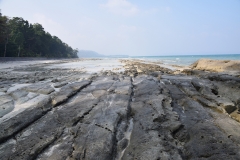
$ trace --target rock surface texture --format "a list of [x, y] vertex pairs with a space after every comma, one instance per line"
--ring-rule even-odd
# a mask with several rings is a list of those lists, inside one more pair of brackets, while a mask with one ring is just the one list
[[42, 160], [122, 160], [207, 160], [221, 160], [240, 159], [240, 116], [237, 112], [236, 104], [240, 96], [240, 77], [230, 75], [196, 70], [185, 70], [177, 75], [171, 70], [154, 65], [131, 61], [123, 61], [125, 65], [125, 73], [116, 73], [109, 71], [102, 72], [95, 74], [88, 74], [78, 70], [58, 69], [46, 69], [34, 66], [18, 68], [16, 72], [0, 71], [0, 160], [29, 160], [33, 159]]
[[204, 70], [220, 72], [227, 72], [238, 73], [239, 75], [240, 71], [240, 61], [238, 60], [218, 60], [204, 59], [200, 59], [190, 66], [194, 69]]

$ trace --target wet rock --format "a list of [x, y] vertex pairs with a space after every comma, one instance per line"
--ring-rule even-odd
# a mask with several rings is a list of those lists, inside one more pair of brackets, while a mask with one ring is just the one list
[[[140, 98], [136, 98], [134, 102], [131, 103], [132, 112], [133, 116], [133, 128], [130, 141], [122, 157], [122, 159], [176, 159], [182, 159], [178, 151], [178, 146], [176, 146], [174, 142], [174, 138], [171, 136], [171, 132], [173, 132], [181, 126], [181, 124], [178, 120], [178, 118], [173, 118], [173, 116], [176, 116], [176, 113], [171, 113], [171, 101], [164, 95], [159, 94], [159, 92], [155, 92], [151, 89], [144, 92], [140, 94], [134, 94], [134, 97], [142, 96], [143, 93], [152, 97], [144, 103]], [[148, 88], [155, 88], [157, 90], [160, 88], [156, 88], [158, 82], [148, 81], [147, 82], [147, 78], [141, 77], [136, 77], [136, 83], [134, 79], [135, 88], [134, 93], [143, 88], [144, 90], [147, 83]], [[167, 122], [167, 119], [171, 119], [171, 121]]]
[[24, 97], [28, 95], [28, 92], [24, 90], [19, 90], [21, 89], [17, 90], [13, 92], [10, 93], [11, 96], [16, 100], [20, 98]]
[[216, 85], [212, 82], [209, 80], [196, 79], [192, 79], [191, 82], [192, 84], [196, 89], [197, 90], [201, 93], [207, 95], [214, 95], [212, 94], [217, 95], [218, 93], [218, 89]]
[[154, 80], [152, 78], [148, 79], [146, 78], [148, 77], [138, 76], [140, 77], [136, 77], [133, 82], [133, 85], [137, 85], [138, 87], [134, 89], [134, 94], [136, 98], [136, 100], [142, 98], [143, 96], [143, 98], [147, 95], [149, 94], [147, 93], [155, 94], [159, 94], [160, 92], [160, 90], [158, 86]]
[[85, 81], [77, 82], [67, 85], [61, 88], [60, 91], [55, 94], [52, 98], [52, 105], [55, 106], [65, 101], [71, 96], [81, 89], [83, 88], [91, 82], [86, 80]]
[[61, 141], [57, 141], [56, 144], [50, 146], [44, 153], [39, 155], [37, 158], [37, 160], [52, 160], [54, 159], [59, 160], [63, 160], [67, 159], [70, 154], [72, 153], [73, 149], [72, 144], [73, 138], [74, 137], [66, 134], [63, 134], [63, 140]]
[[214, 109], [218, 110], [223, 111], [217, 104], [204, 98], [200, 96], [194, 96], [193, 99], [197, 101], [203, 105], [208, 107], [212, 107], [210, 108]]
[[225, 112], [229, 114], [235, 110], [237, 109], [235, 105], [232, 101], [225, 97], [218, 96], [212, 95], [205, 95], [206, 98], [210, 100], [211, 100], [216, 103], [221, 107], [222, 107]]
[[13, 152], [15, 149], [16, 141], [17, 140], [11, 139], [9, 140], [5, 143], [0, 145], [0, 155], [1, 159], [6, 160], [10, 158], [10, 156]]
[[8, 88], [0, 88], [0, 92], [7, 92]]
[[227, 98], [236, 103], [240, 96], [240, 83], [237, 83], [233, 81], [223, 82], [218, 82], [220, 81], [216, 82], [215, 81], [215, 85], [216, 85], [218, 89], [218, 93], [222, 96]]
[[14, 102], [12, 98], [13, 97], [11, 97], [7, 95], [4, 95], [0, 96], [0, 118], [12, 111], [14, 108]]
[[[238, 77], [222, 74], [196, 70], [190, 70], [182, 72], [174, 72], [154, 64], [150, 64], [140, 61], [124, 60], [126, 70], [122, 74], [109, 71], [93, 74], [82, 73], [74, 69], [52, 69], [48, 71], [39, 65], [17, 69], [19, 73], [22, 70], [32, 72], [25, 76], [21, 74], [17, 75], [11, 72], [2, 74], [0, 81], [0, 88], [2, 92], [0, 96], [0, 110], [5, 104], [5, 108], [9, 108], [7, 113], [1, 110], [0, 125], [0, 159], [36, 159], [40, 160], [65, 159], [102, 159], [106, 160], [119, 159], [202, 159], [239, 159], [240, 130], [239, 123], [239, 115], [237, 109], [238, 101], [240, 94], [239, 90]], [[23, 84], [25, 79], [32, 80], [33, 84]], [[38, 77], [45, 78], [46, 82], [39, 82]]]
[[200, 93], [194, 88], [190, 82], [180, 82], [178, 85], [178, 87], [188, 95], [192, 97], [195, 96], [200, 96]]
[[[228, 140], [228, 136], [220, 129], [214, 124], [214, 120], [202, 106], [194, 101], [188, 98], [178, 99], [178, 103], [174, 103], [174, 109], [178, 110], [178, 114], [180, 114], [180, 119], [183, 125], [184, 125], [184, 129], [179, 130], [178, 132], [174, 134], [180, 135], [181, 133], [185, 134], [189, 134], [188, 138], [184, 138], [185, 143], [184, 148], [185, 148], [183, 152], [185, 157], [188, 159], [197, 159], [202, 157], [214, 159], [223, 159], [232, 157], [233, 159], [237, 158], [238, 154], [237, 149], [238, 151], [238, 146], [234, 145]], [[197, 113], [197, 116], [193, 114], [193, 113]], [[227, 154], [235, 152], [233, 154]], [[227, 150], [225, 149], [228, 145]], [[183, 138], [180, 138], [180, 142], [181, 140]]]
[[[91, 96], [91, 99], [88, 95], [82, 94], [80, 99], [76, 99], [68, 105], [61, 106], [49, 112], [43, 116], [37, 121], [28, 127], [24, 129], [15, 135], [16, 143], [14, 146], [15, 150], [12, 150], [8, 156], [11, 159], [15, 159], [20, 157], [23, 159], [32, 159], [36, 158], [39, 153], [44, 149], [53, 143], [59, 138], [60, 138], [64, 131], [64, 128], [73, 126], [77, 122], [88, 112], [92, 109], [93, 106], [97, 103], [97, 99]], [[8, 142], [1, 144], [4, 146]], [[30, 114], [25, 111], [24, 114]], [[18, 119], [23, 118], [22, 116]], [[50, 102], [48, 100], [48, 105]], [[83, 107], [78, 107], [80, 105]], [[46, 107], [46, 104], [43, 106]]]
[[96, 90], [92, 92], [93, 96], [98, 98], [102, 96], [107, 94], [107, 91], [105, 90]]
[[121, 94], [130, 95], [132, 90], [132, 85], [130, 79], [127, 79], [123, 80], [119, 82], [114, 83], [112, 87], [109, 89], [112, 90], [116, 93]]
[[237, 121], [240, 122], [240, 115], [238, 110], [236, 110], [230, 114], [231, 117]]
[[13, 101], [12, 97], [8, 95], [4, 95], [0, 96], [0, 105], [2, 105], [9, 102]]
[[235, 76], [226, 74], [214, 73], [210, 73], [205, 76], [203, 77], [210, 79], [212, 81], [231, 81], [240, 82], [240, 78]]
[[45, 77], [40, 77], [39, 76], [38, 81], [42, 81], [45, 80]]
[[59, 82], [61, 83], [57, 83], [53, 85], [55, 88], [59, 88], [69, 83], [67, 82]]
[[29, 92], [34, 92], [36, 93], [43, 94], [47, 95], [55, 91], [49, 84], [43, 83], [39, 83], [37, 84], [31, 85], [24, 88], [23, 89]]
[[51, 82], [55, 83], [60, 81], [56, 78], [51, 81]]
[[39, 118], [46, 112], [51, 109], [50, 101], [50, 97], [46, 96], [39, 96], [29, 101], [28, 103], [17, 106], [15, 106], [15, 110], [14, 110], [3, 117], [1, 118], [0, 119], [1, 130], [0, 131], [0, 142], [5, 140], [8, 136], [9, 137], [20, 130], [33, 122]]
[[[44, 117], [44, 121], [43, 122], [41, 118], [35, 125], [31, 125], [29, 128], [25, 129], [15, 136], [16, 144], [12, 147], [16, 148], [8, 155], [10, 160], [11, 159], [15, 159], [19, 158], [24, 159], [34, 159], [41, 151], [43, 149], [53, 142], [56, 138], [60, 136], [63, 131], [63, 127], [59, 124], [56, 118], [51, 111]], [[45, 123], [47, 122], [48, 124]], [[1, 144], [4, 145], [6, 144]]]
[[[100, 101], [94, 108], [91, 113], [91, 116], [86, 117], [86, 121], [90, 125], [82, 125], [81, 133], [79, 131], [79, 135], [76, 139], [76, 142], [74, 142], [74, 148], [76, 149], [73, 153], [73, 158], [76, 158], [85, 154], [85, 158], [90, 159], [95, 159], [96, 154], [101, 159], [113, 159], [110, 157], [115, 156], [111, 154], [114, 150], [116, 144], [115, 144], [114, 140], [116, 132], [118, 125], [121, 121], [127, 117], [128, 110], [128, 106], [130, 95], [118, 94], [112, 94], [101, 97]], [[92, 85], [98, 85], [100, 82], [96, 83], [92, 83], [86, 91], [91, 91]], [[123, 85], [118, 83], [115, 87]], [[108, 87], [105, 89], [111, 91]], [[112, 85], [107, 85], [110, 87]], [[87, 136], [87, 141], [85, 140]]]
[[49, 94], [55, 91], [52, 87], [48, 86], [46, 86], [42, 88], [37, 91], [37, 93], [42, 94], [48, 95]]

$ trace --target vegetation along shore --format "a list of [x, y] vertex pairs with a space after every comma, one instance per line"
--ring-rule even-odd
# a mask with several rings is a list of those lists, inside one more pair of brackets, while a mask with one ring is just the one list
[[52, 36], [51, 34], [44, 30], [43, 25], [36, 23], [32, 24], [20, 17], [15, 17], [11, 18], [4, 16], [0, 12], [0, 57], [44, 57], [67, 58], [78, 58], [77, 54], [78, 50], [71, 47], [56, 36]]

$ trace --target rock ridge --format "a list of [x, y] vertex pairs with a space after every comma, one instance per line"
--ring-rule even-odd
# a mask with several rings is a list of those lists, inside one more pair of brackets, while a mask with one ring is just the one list
[[134, 159], [143, 160], [150, 159], [154, 160], [167, 159], [181, 160], [200, 159], [240, 159], [240, 117], [237, 111], [238, 100], [240, 96], [240, 78], [234, 75], [204, 71], [194, 69], [177, 72], [152, 64], [147, 64], [131, 60], [123, 60], [125, 71], [121, 73], [106, 71], [90, 74], [79, 70], [61, 69], [49, 69], [33, 66], [26, 68], [18, 68], [18, 73], [1, 71], [0, 88], [0, 127], [0, 160], [18, 159], [57, 160], [71, 160], [75, 159], [88, 160], [102, 159], [107, 160], [123, 160]]

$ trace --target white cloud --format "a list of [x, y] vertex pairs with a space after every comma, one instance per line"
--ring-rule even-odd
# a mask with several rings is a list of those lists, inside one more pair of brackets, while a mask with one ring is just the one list
[[126, 42], [127, 41], [128, 41], [134, 37], [140, 32], [138, 32], [139, 30], [140, 29], [133, 25], [120, 25], [117, 29], [116, 34], [115, 34], [118, 39]]
[[78, 24], [78, 25], [84, 27], [82, 26], [87, 26], [88, 27], [92, 25], [92, 26], [96, 26], [97, 21], [95, 19], [87, 17], [88, 16], [81, 16], [83, 17], [79, 17]]
[[169, 7], [165, 7], [165, 11], [167, 12], [171, 12], [171, 8]]
[[34, 14], [33, 18], [35, 18], [33, 19], [39, 23], [55, 23], [50, 19], [46, 18], [46, 16], [42, 14]]
[[47, 17], [43, 14], [34, 14], [32, 19], [30, 19], [30, 22], [33, 23], [38, 23], [42, 25], [45, 31], [50, 33], [52, 36], [56, 36], [58, 37], [64, 42], [68, 39], [69, 33], [61, 24]]
[[159, 12], [159, 9], [155, 8], [150, 8], [152, 9], [145, 10], [144, 13], [147, 14], [152, 15], [150, 14], [155, 14]]
[[119, 27], [120, 31], [125, 32], [134, 32], [138, 29], [137, 28], [136, 26], [128, 25], [122, 25]]
[[134, 5], [126, 0], [107, 0], [109, 1], [105, 4], [100, 5], [101, 7], [106, 8], [111, 12], [115, 14], [117, 14], [125, 16], [132, 16], [136, 15], [139, 11], [139, 9]]

